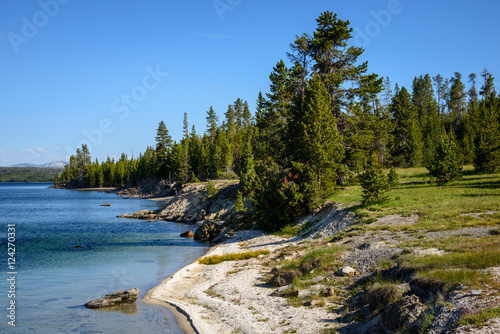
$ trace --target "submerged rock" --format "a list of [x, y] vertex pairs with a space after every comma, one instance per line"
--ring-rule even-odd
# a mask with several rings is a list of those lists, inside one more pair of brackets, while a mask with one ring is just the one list
[[130, 304], [135, 302], [138, 297], [139, 289], [134, 288], [127, 290], [122, 290], [109, 294], [105, 295], [105, 296], [95, 300], [89, 302], [85, 304], [85, 307], [93, 309], [101, 308], [119, 305], [124, 304]]

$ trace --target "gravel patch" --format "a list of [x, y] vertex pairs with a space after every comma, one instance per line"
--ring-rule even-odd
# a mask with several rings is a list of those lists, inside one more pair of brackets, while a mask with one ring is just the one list
[[426, 235], [429, 238], [443, 239], [452, 236], [457, 236], [476, 237], [480, 237], [491, 236], [490, 232], [491, 228], [485, 227], [473, 227], [471, 228], [466, 228], [454, 230], [441, 231], [433, 232], [427, 232]]

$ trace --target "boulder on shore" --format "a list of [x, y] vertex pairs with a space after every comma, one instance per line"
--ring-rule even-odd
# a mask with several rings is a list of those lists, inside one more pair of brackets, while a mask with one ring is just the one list
[[191, 238], [195, 237], [194, 236], [194, 233], [190, 230], [185, 232], [184, 232], [180, 234], [180, 237]]
[[211, 241], [216, 237], [217, 237], [220, 232], [221, 231], [220, 226], [213, 222], [207, 220], [198, 228], [196, 230], [194, 234], [194, 240], [200, 240]]
[[339, 269], [338, 273], [341, 276], [355, 276], [360, 274], [361, 273], [357, 270], [353, 268], [348, 266], [345, 266]]
[[95, 300], [89, 302], [85, 304], [85, 307], [93, 309], [101, 308], [119, 305], [124, 304], [129, 304], [133, 303], [137, 300], [138, 296], [139, 290], [138, 288], [133, 288], [128, 290], [122, 290], [109, 294], [105, 295], [105, 296]]

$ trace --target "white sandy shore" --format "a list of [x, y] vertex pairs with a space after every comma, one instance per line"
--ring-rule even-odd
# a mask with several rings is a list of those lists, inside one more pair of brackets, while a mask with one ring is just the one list
[[[144, 300], [147, 302], [173, 306], [177, 310], [176, 314], [183, 330], [189, 332], [188, 324], [194, 329], [193, 333], [278, 333], [291, 332], [295, 329], [302, 333], [317, 333], [332, 323], [336, 315], [321, 308], [308, 308], [306, 313], [304, 307], [297, 308], [287, 305], [285, 298], [269, 296], [272, 291], [263, 279], [269, 272], [269, 268], [262, 266], [267, 257], [247, 260], [225, 262], [215, 265], [201, 265], [196, 261], [178, 271], [149, 292]], [[232, 239], [211, 249], [207, 255], [235, 253], [251, 250], [266, 249], [273, 252], [280, 248], [296, 243], [276, 236], [267, 235], [257, 231], [238, 231]]]

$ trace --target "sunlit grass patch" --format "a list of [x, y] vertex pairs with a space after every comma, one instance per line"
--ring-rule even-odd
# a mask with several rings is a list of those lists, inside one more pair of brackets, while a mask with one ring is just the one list
[[500, 265], [500, 252], [497, 250], [484, 251], [478, 250], [468, 250], [470, 251], [449, 253], [442, 255], [433, 255], [421, 257], [413, 256], [407, 256], [403, 257], [403, 265], [421, 270], [455, 268], [476, 269], [484, 269], [486, 268]]
[[471, 287], [480, 287], [494, 282], [493, 277], [488, 273], [481, 270], [500, 265], [500, 252], [496, 249], [491, 249], [485, 250], [480, 248], [468, 250], [460, 252], [452, 252], [441, 255], [431, 255], [423, 257], [408, 255], [403, 256], [401, 264], [404, 267], [416, 269], [419, 277], [432, 278], [448, 284], [464, 284]]
[[207, 256], [199, 260], [199, 263], [209, 265], [217, 264], [226, 261], [233, 261], [244, 260], [257, 257], [260, 255], [269, 255], [271, 251], [267, 250], [258, 250], [256, 251], [252, 251], [240, 253], [235, 253], [220, 255], [215, 255]]
[[420, 277], [426, 277], [435, 279], [448, 284], [463, 284], [473, 288], [477, 288], [482, 287], [487, 284], [491, 283], [493, 279], [490, 274], [478, 270], [464, 269], [439, 269], [435, 270], [431, 270], [418, 272]]
[[482, 251], [493, 251], [500, 252], [500, 238], [493, 233], [492, 236], [482, 237], [453, 236], [448, 238], [425, 238], [411, 239], [398, 244], [397, 247], [404, 248], [416, 247], [427, 248], [435, 248], [451, 252], [463, 252], [471, 250]]
[[481, 329], [490, 319], [500, 318], [500, 307], [495, 307], [497, 308], [492, 308], [486, 309], [478, 313], [474, 314], [467, 314], [461, 317], [458, 322], [456, 326], [461, 326], [472, 325], [476, 326]]
[[[500, 174], [478, 174], [473, 171], [471, 166], [465, 166], [463, 179], [444, 186], [439, 186], [431, 182], [426, 176], [427, 170], [423, 168], [397, 169], [402, 184], [393, 188], [388, 192], [390, 199], [387, 203], [364, 207], [360, 205], [362, 190], [360, 186], [347, 187], [330, 198], [332, 200], [355, 212], [358, 217], [380, 217], [395, 214], [406, 216], [416, 213], [419, 217], [418, 223], [410, 226], [397, 226], [385, 227], [383, 229], [412, 231], [423, 230], [437, 231], [471, 227], [488, 226], [496, 226], [500, 224]], [[479, 216], [468, 216], [469, 213], [479, 213]], [[371, 227], [371, 229], [379, 229], [382, 227]], [[480, 214], [488, 212], [491, 214]]]
[[273, 234], [275, 235], [285, 237], [292, 237], [303, 234], [304, 233], [315, 224], [314, 223], [313, 221], [306, 221], [308, 222], [304, 222], [301, 224], [290, 224], [283, 227], [278, 231]]

